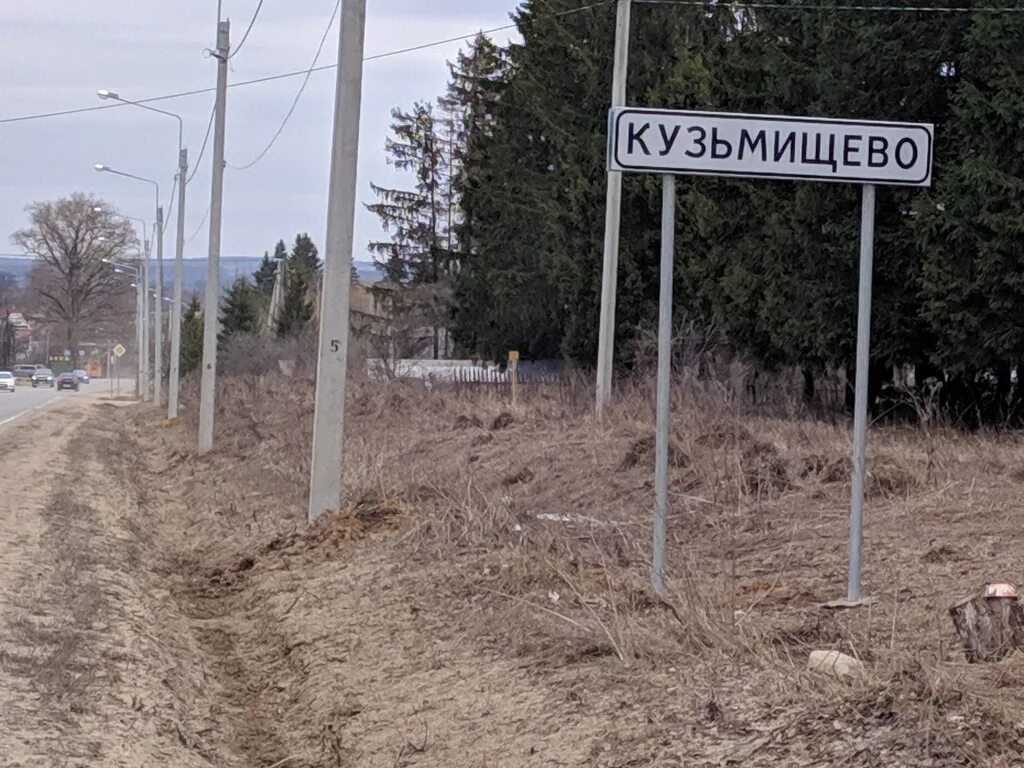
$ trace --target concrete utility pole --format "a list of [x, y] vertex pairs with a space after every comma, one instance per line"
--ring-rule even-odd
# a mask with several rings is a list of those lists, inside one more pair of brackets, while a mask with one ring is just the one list
[[284, 292], [286, 261], [282, 259], [276, 262], [275, 282], [272, 290], [265, 329], [267, 334], [272, 335], [276, 333], [283, 306], [284, 298]]
[[215, 111], [208, 265], [208, 273], [205, 292], [203, 347], [199, 423], [198, 451], [201, 455], [212, 449], [213, 441], [216, 374], [217, 337], [219, 328], [220, 262], [226, 114], [227, 71], [230, 41], [230, 21], [219, 21], [218, 26], [217, 50], [212, 54], [218, 61]]
[[142, 282], [143, 288], [143, 400], [147, 402], [151, 399], [150, 378], [150, 359], [149, 306], [150, 297], [149, 282], [149, 274], [151, 243], [144, 235], [144, 257]]
[[328, 211], [328, 219], [321, 310], [309, 504], [309, 520], [314, 520], [341, 506], [343, 441], [349, 326], [349, 294], [354, 234], [358, 149], [366, 12], [366, 0], [341, 0], [340, 38]]
[[145, 362], [143, 317], [144, 313], [143, 263], [140, 256], [140, 260], [136, 270], [136, 341], [137, 363], [136, 397], [141, 399], [143, 395], [144, 381], [145, 374], [144, 369]]
[[158, 205], [155, 236], [157, 243], [157, 262], [155, 315], [154, 350], [154, 404], [159, 407], [162, 402], [162, 355], [163, 333], [163, 240], [164, 226], [162, 206]]
[[168, 400], [168, 419], [175, 419], [178, 415], [180, 380], [181, 308], [183, 288], [183, 262], [185, 222], [186, 189], [188, 169], [187, 149], [182, 148], [179, 153], [178, 211], [177, 222], [175, 265], [172, 308], [171, 313], [171, 335], [170, 368]]
[[[608, 171], [607, 176], [606, 210], [597, 374], [596, 410], [600, 416], [611, 397], [614, 356], [615, 321], [622, 185], [622, 173], [617, 171]], [[628, 67], [631, 0], [618, 0], [612, 88], [612, 106], [625, 106]]]

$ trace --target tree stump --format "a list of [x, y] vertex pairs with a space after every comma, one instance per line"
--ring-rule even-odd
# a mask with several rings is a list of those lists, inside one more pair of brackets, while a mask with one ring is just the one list
[[1024, 608], [1016, 597], [989, 597], [983, 595], [967, 598], [950, 607], [949, 611], [955, 629], [963, 644], [967, 663], [1000, 661], [1017, 648], [1024, 648]]

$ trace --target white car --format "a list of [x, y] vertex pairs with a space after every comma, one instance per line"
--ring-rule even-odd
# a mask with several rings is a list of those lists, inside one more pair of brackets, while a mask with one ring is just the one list
[[15, 392], [15, 377], [11, 372], [5, 371], [0, 371], [0, 391], [7, 391], [13, 393]]

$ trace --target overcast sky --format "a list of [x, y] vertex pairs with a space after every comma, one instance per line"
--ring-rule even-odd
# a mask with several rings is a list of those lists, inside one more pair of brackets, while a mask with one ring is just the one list
[[[131, 0], [0, 0], [0, 119], [102, 104], [94, 93], [104, 87], [132, 100], [215, 85], [216, 63], [203, 52], [215, 44], [216, 0], [177, 0], [157, 3]], [[153, 219], [153, 189], [147, 185], [93, 170], [95, 162], [159, 181], [165, 202], [170, 195], [176, 161], [177, 129], [175, 121], [132, 106], [83, 114], [0, 125], [0, 252], [13, 252], [8, 235], [26, 224], [25, 206], [34, 201], [55, 199], [77, 191], [94, 192], [131, 216]], [[226, 171], [222, 255], [259, 256], [280, 238], [290, 242], [298, 231], [308, 231], [320, 246], [324, 240], [335, 72], [314, 73], [295, 112], [270, 152], [253, 169]], [[462, 42], [369, 62], [365, 65], [358, 188], [362, 202], [371, 202], [370, 183], [402, 184], [401, 176], [387, 166], [383, 148], [391, 108], [440, 95], [447, 80], [446, 60], [453, 60]], [[517, 0], [368, 0], [367, 56], [505, 25]], [[308, 68], [337, 0], [265, 0], [259, 19], [243, 49], [232, 60], [228, 83]], [[248, 163], [266, 146], [283, 118], [301, 82], [301, 77], [229, 89], [226, 150], [228, 166]], [[210, 155], [208, 150], [188, 191], [186, 238], [199, 231], [186, 247], [186, 257], [206, 256], [208, 226], [199, 227], [210, 203]], [[185, 120], [185, 143], [194, 159], [202, 143], [213, 102], [212, 93], [164, 101], [153, 106], [179, 113]], [[232, 21], [232, 44], [239, 42], [258, 0], [223, 0], [224, 15]], [[367, 259], [366, 243], [383, 235], [374, 217], [360, 207], [356, 228], [356, 259]], [[336, 64], [338, 32], [336, 20], [318, 64]], [[173, 227], [171, 223], [164, 254], [173, 254]], [[494, 37], [504, 44], [513, 32], [501, 32]]]

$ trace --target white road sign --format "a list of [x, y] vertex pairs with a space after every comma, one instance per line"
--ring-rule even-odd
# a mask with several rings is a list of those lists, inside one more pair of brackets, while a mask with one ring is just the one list
[[932, 125], [837, 119], [811, 118], [617, 107], [610, 111], [609, 170], [628, 172], [814, 180], [902, 186], [931, 186], [934, 129]]
[[119, 358], [123, 356], [127, 351], [123, 345], [117, 344], [113, 350], [114, 355]]

